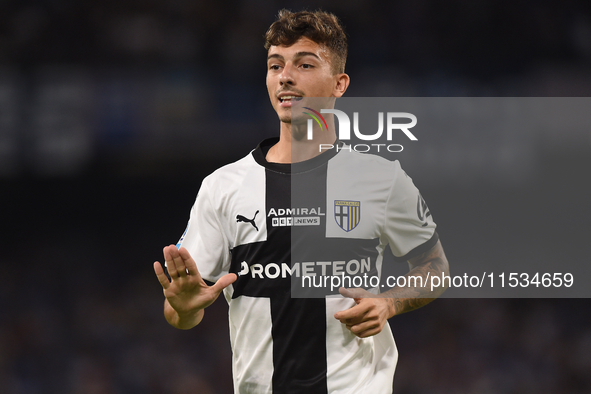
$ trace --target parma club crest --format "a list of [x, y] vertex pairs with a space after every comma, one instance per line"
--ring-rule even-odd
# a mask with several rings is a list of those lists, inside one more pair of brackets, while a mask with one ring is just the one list
[[351, 231], [359, 224], [360, 220], [360, 201], [355, 201], [335, 200], [334, 205], [335, 211], [335, 219], [340, 228], [347, 232]]

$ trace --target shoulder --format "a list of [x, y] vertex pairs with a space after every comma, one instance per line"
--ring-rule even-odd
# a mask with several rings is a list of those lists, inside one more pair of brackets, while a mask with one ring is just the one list
[[215, 188], [225, 186], [232, 184], [240, 183], [243, 178], [249, 173], [255, 170], [259, 166], [254, 159], [251, 151], [248, 155], [232, 163], [227, 164], [219, 168], [204, 178], [203, 185], [209, 188]]
[[376, 179], [393, 180], [402, 175], [406, 176], [398, 160], [390, 160], [375, 154], [354, 152], [343, 148], [331, 161], [331, 166], [340, 172], [347, 173], [351, 175], [359, 175]]

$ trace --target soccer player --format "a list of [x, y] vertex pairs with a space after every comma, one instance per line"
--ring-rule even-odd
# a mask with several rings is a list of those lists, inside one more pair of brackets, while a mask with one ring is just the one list
[[[265, 140], [243, 159], [223, 167], [204, 179], [191, 213], [188, 227], [178, 244], [165, 247], [163, 252], [170, 280], [159, 262], [154, 262], [154, 270], [163, 289], [165, 319], [178, 329], [190, 329], [202, 321], [205, 309], [223, 292], [228, 303], [235, 393], [245, 394], [310, 393], [390, 393], [398, 354], [387, 319], [420, 307], [442, 294], [446, 287], [413, 286], [395, 287], [383, 293], [374, 288], [340, 288], [339, 293], [317, 298], [294, 298], [291, 292], [292, 278], [341, 272], [379, 275], [384, 248], [389, 244], [397, 260], [408, 261], [411, 269], [407, 275], [420, 277], [448, 275], [448, 265], [431, 216], [415, 186], [397, 162], [341, 149], [319, 150], [319, 144], [343, 145], [337, 141], [333, 118], [327, 117], [327, 131], [314, 133], [313, 139], [305, 139], [305, 123], [295, 115], [297, 104], [308, 98], [336, 99], [345, 93], [351, 79], [344, 72], [347, 50], [346, 37], [337, 17], [327, 12], [291, 12], [283, 9], [266, 34], [267, 64], [267, 87], [271, 103], [280, 120], [279, 138]], [[308, 186], [302, 198], [295, 199], [291, 189], [293, 181]], [[347, 178], [346, 184], [334, 180]]]

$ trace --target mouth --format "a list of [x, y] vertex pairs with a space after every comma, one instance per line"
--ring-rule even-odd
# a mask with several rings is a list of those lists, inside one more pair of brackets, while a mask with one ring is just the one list
[[286, 96], [278, 97], [280, 103], [291, 103], [294, 101], [299, 101], [303, 98], [301, 96], [289, 95], [284, 95]]

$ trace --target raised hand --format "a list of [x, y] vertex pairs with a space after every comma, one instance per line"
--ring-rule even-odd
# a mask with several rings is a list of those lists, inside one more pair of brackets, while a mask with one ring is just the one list
[[158, 262], [154, 262], [154, 270], [163, 290], [165, 298], [165, 317], [170, 324], [178, 328], [185, 329], [191, 328], [200, 323], [203, 316], [203, 310], [214, 302], [224, 288], [234, 282], [238, 277], [234, 274], [228, 274], [220, 278], [213, 286], [209, 286], [204, 282], [190, 253], [184, 248], [177, 249], [175, 245], [169, 245], [162, 250], [170, 278], [170, 281], [165, 274], [162, 265]]

